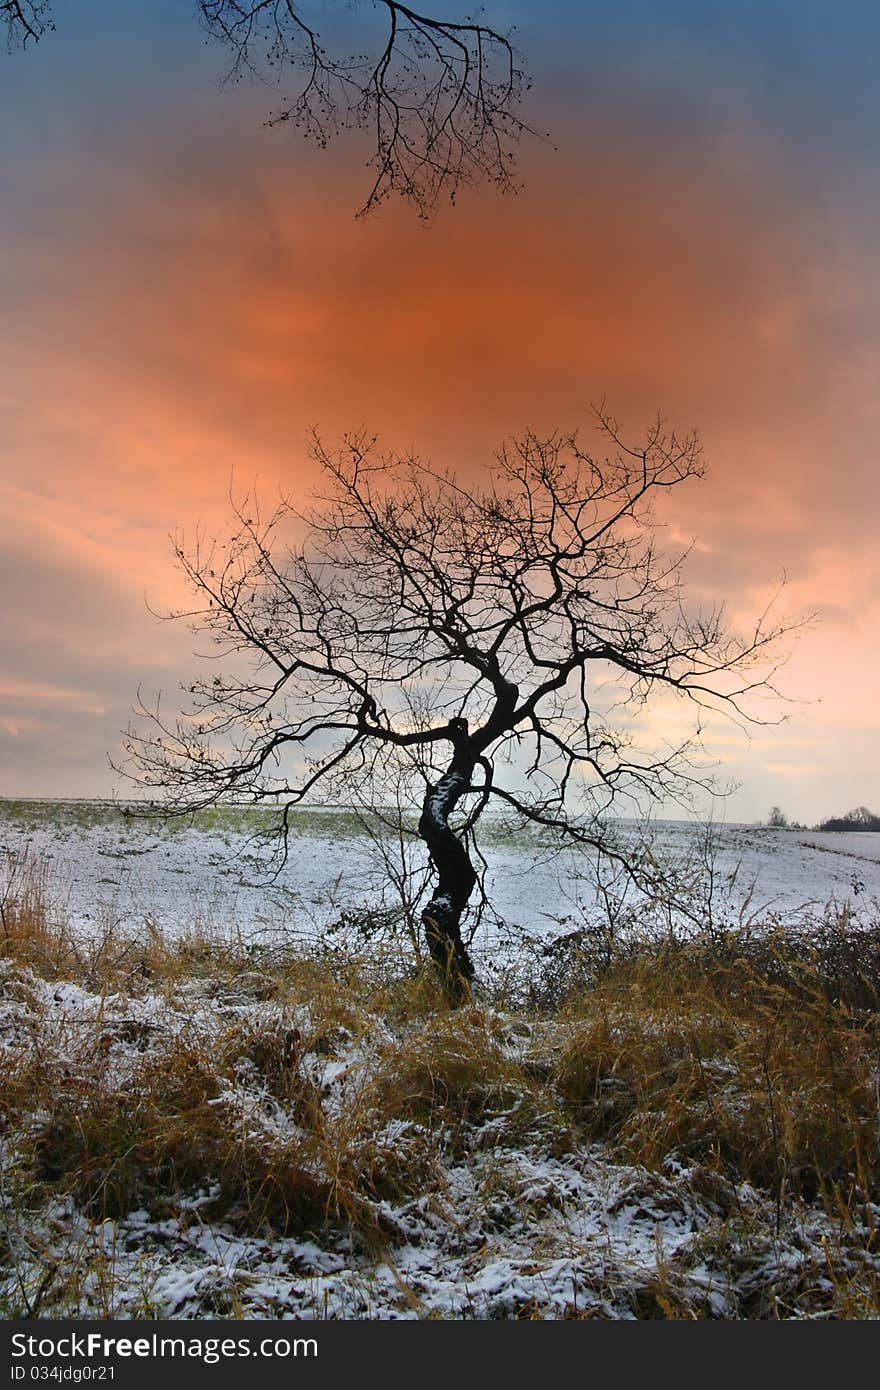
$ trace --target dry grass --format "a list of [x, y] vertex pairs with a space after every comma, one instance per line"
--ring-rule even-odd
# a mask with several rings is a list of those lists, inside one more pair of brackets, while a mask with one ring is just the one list
[[[396, 958], [361, 960], [333, 953], [253, 952], [237, 941], [165, 940], [153, 929], [137, 941], [110, 929], [88, 944], [75, 942], [48, 906], [46, 875], [32, 864], [7, 877], [0, 943], [0, 1001], [12, 1021], [0, 1094], [0, 1134], [8, 1143], [2, 1194], [7, 1217], [6, 1261], [13, 1261], [12, 1225], [54, 1200], [71, 1201], [94, 1221], [120, 1220], [139, 1208], [155, 1219], [221, 1221], [231, 1230], [266, 1235], [342, 1233], [380, 1251], [394, 1239], [387, 1207], [441, 1192], [445, 1164], [492, 1151], [500, 1160], [481, 1169], [487, 1221], [513, 1220], [502, 1155], [520, 1145], [544, 1155], [572, 1157], [601, 1140], [608, 1154], [662, 1180], [673, 1165], [688, 1168], [693, 1196], [715, 1215], [691, 1252], [743, 1283], [737, 1306], [746, 1317], [778, 1315], [763, 1269], [774, 1240], [805, 1202], [834, 1226], [838, 1244], [824, 1251], [825, 1273], [793, 1276], [782, 1315], [880, 1316], [876, 1254], [875, 1210], [880, 1202], [879, 938], [853, 938], [845, 922], [819, 941], [780, 932], [630, 949], [582, 989], [548, 1005], [543, 1017], [516, 1011], [508, 999], [449, 1011], [432, 980]], [[639, 1317], [690, 1317], [706, 1312], [681, 1267], [658, 1260], [656, 1270], [633, 1291], [629, 1305]], [[745, 1182], [765, 1195], [771, 1224], [755, 1231], [738, 1195]], [[45, 1294], [30, 1291], [22, 1306], [36, 1317]], [[90, 992], [77, 1014], [64, 988]]]
[[773, 973], [760, 970], [747, 958], [709, 966], [704, 948], [684, 946], [628, 963], [609, 973], [594, 991], [569, 1005], [570, 1035], [559, 1057], [557, 1075], [560, 1090], [594, 1136], [609, 1139], [617, 1150], [648, 1168], [659, 1168], [671, 1156], [698, 1161], [740, 1181], [809, 1198], [838, 1191], [865, 1202], [880, 1196], [880, 1136], [878, 1108], [878, 1014], [829, 1000], [826, 982], [811, 967], [784, 957], [782, 939], [777, 939]]
[[[184, 1046], [146, 1058], [135, 1081], [120, 1089], [103, 1075], [77, 1079], [76, 1094], [63, 1096], [33, 1135], [31, 1149], [35, 1179], [72, 1194], [94, 1217], [117, 1219], [139, 1206], [160, 1217], [174, 1209], [175, 1196], [208, 1185], [212, 1194], [206, 1212], [218, 1211], [242, 1229], [299, 1227], [322, 1220], [330, 1194], [328, 1184], [315, 1176], [309, 1136], [266, 1142], [251, 1122], [246, 1106], [238, 1106], [222, 1090], [230, 1059], [202, 1047]], [[293, 1086], [294, 1113], [310, 1103], [302, 1085]]]

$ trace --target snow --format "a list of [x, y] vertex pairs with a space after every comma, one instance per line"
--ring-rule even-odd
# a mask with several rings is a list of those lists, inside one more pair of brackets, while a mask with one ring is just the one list
[[[58, 1201], [40, 1217], [39, 1229], [15, 1248], [15, 1276], [0, 1283], [0, 1297], [14, 1298], [21, 1287], [38, 1286], [45, 1266], [75, 1246], [87, 1269], [67, 1315], [95, 1317], [106, 1297], [94, 1270], [113, 1264], [113, 1315], [185, 1319], [238, 1313], [249, 1318], [512, 1318], [535, 1311], [549, 1319], [575, 1314], [635, 1318], [641, 1295], [663, 1277], [719, 1315], [735, 1313], [738, 1296], [701, 1250], [724, 1220], [696, 1190], [690, 1169], [671, 1162], [664, 1177], [611, 1161], [598, 1145], [561, 1159], [548, 1154], [548, 1132], [536, 1126], [519, 1147], [503, 1148], [478, 1140], [463, 1162], [446, 1155], [437, 1179], [424, 1194], [403, 1202], [376, 1202], [385, 1236], [380, 1253], [344, 1234], [320, 1243], [312, 1236], [243, 1237], [221, 1224], [199, 1219], [211, 1196], [209, 1189], [178, 1201], [176, 1214], [160, 1220], [137, 1208], [120, 1220], [87, 1220], [68, 1199]], [[123, 1015], [155, 1016], [151, 999], [101, 999], [76, 988], [57, 988], [30, 977], [31, 1013], [41, 1021], [43, 1044], [54, 1043], [74, 1073], [82, 1058], [79, 1049], [100, 1012], [105, 1027]], [[773, 1262], [819, 1270], [831, 1226], [820, 1212], [807, 1212], [763, 1251], [763, 1280]], [[734, 1196], [743, 1217], [767, 1217], [766, 1202], [743, 1183]], [[333, 1070], [324, 1069], [325, 1084], [333, 1085], [341, 1072], [369, 1065], [355, 1050]], [[121, 1075], [139, 1065], [136, 1049], [120, 1043], [114, 1063]], [[202, 1005], [188, 1024], [222, 1030], [222, 1019]], [[253, 1095], [254, 1123], [274, 1125], [278, 1116], [269, 1116]], [[407, 1126], [397, 1123], [383, 1136], [390, 1145], [405, 1140]], [[12, 1042], [3, 1028], [3, 1047]]]
[[[862, 1227], [843, 1232], [819, 1206], [788, 1205], [780, 1225], [770, 1197], [742, 1183], [723, 1201], [707, 1193], [698, 1171], [669, 1157], [662, 1175], [614, 1160], [601, 1145], [554, 1153], [554, 1116], [540, 1116], [512, 1139], [503, 1115], [471, 1124], [468, 1151], [439, 1147], [435, 1171], [418, 1196], [374, 1201], [381, 1246], [344, 1230], [251, 1236], [206, 1215], [211, 1189], [179, 1194], [172, 1214], [160, 1217], [138, 1208], [116, 1221], [92, 1219], [69, 1198], [58, 1198], [10, 1231], [10, 1261], [0, 1273], [0, 1305], [15, 1309], [23, 1291], [40, 1289], [48, 1266], [77, 1267], [62, 1302], [46, 1309], [43, 1316], [361, 1318], [639, 1317], [662, 1294], [718, 1316], [772, 1316], [773, 1288], [810, 1286], [818, 1308], [829, 1291], [828, 1249], [845, 1268], [849, 1246], [867, 1252], [880, 1211], [865, 1205]], [[293, 861], [273, 885], [259, 882], [250, 831], [234, 823], [171, 832], [94, 810], [0, 804], [0, 840], [6, 852], [46, 864], [75, 931], [96, 933], [111, 923], [172, 934], [208, 928], [257, 942], [268, 936], [311, 939], [347, 911], [380, 901], [369, 837], [349, 818], [311, 813], [294, 820]], [[0, 959], [0, 1068], [38, 1045], [72, 1095], [94, 1075], [96, 1035], [106, 1084], [134, 1085], [144, 1060], [181, 1038], [209, 1053], [234, 1020], [264, 1034], [279, 1028], [309, 1030], [308, 1005], [293, 1008], [270, 997], [258, 969], [230, 981], [180, 980], [173, 995], [93, 993], [82, 984], [45, 980]], [[880, 835], [836, 835], [721, 825], [710, 836], [717, 911], [739, 921], [805, 912], [829, 902], [867, 904], [880, 896]], [[552, 856], [538, 839], [519, 846], [499, 832], [490, 838], [488, 890], [501, 917], [539, 938], [596, 910], [595, 888], [584, 856]], [[365, 1036], [337, 1027], [329, 1056], [315, 1050], [301, 1059], [302, 1072], [318, 1090], [327, 1124], [342, 1123], [351, 1097], [370, 1082], [378, 1052], [399, 1042], [392, 1023], [377, 1015]], [[215, 1101], [254, 1135], [279, 1144], [297, 1136], [297, 1117], [241, 1066]], [[652, 853], [682, 861], [706, 842], [703, 828], [663, 821], [653, 828]], [[395, 1118], [370, 1137], [376, 1150], [401, 1153], [425, 1139], [416, 1121]], [[509, 1056], [525, 1055], [545, 1023], [518, 1032], [496, 1016], [497, 1034]], [[0, 1163], [14, 1172], [8, 1132], [0, 1140]], [[730, 1247], [735, 1246], [738, 1274], [731, 1282]]]
[[[201, 1215], [213, 1196], [210, 1189], [178, 1197], [173, 1215], [161, 1218], [136, 1208], [120, 1220], [91, 1220], [66, 1197], [9, 1230], [13, 1273], [0, 1274], [0, 1301], [13, 1308], [22, 1291], [42, 1287], [47, 1267], [73, 1261], [79, 1273], [53, 1315], [182, 1318], [485, 1318], [598, 1316], [625, 1319], [639, 1317], [659, 1289], [715, 1316], [736, 1316], [756, 1298], [766, 1301], [787, 1281], [814, 1283], [819, 1299], [826, 1284], [829, 1241], [837, 1250], [842, 1233], [820, 1208], [788, 1208], [779, 1230], [771, 1201], [743, 1182], [721, 1205], [704, 1195], [697, 1171], [670, 1158], [662, 1175], [612, 1160], [599, 1144], [553, 1156], [553, 1125], [538, 1118], [516, 1143], [496, 1144], [491, 1125], [474, 1125], [468, 1152], [442, 1151], [436, 1174], [417, 1197], [374, 1203], [383, 1234], [380, 1246], [347, 1233], [247, 1236]], [[161, 1015], [165, 1025], [133, 1043], [122, 1031], [105, 1058], [118, 1086], [136, 1078], [144, 1048], [161, 1048], [175, 1031], [209, 1045], [228, 1025], [229, 1010], [183, 991], [176, 1000], [93, 995], [81, 987], [48, 983], [7, 962], [0, 969], [0, 1052], [35, 1044], [50, 1052], [69, 1085], [88, 1069], [97, 1023], [110, 1034], [123, 1020], [151, 1023]], [[303, 1060], [326, 1091], [337, 1090], [340, 1110], [343, 1079], [369, 1075], [376, 1049], [341, 1037], [343, 1051], [331, 1062], [314, 1054]], [[232, 1102], [239, 1116], [264, 1134], [280, 1134], [292, 1120], [243, 1078], [217, 1102]], [[732, 1241], [731, 1203], [742, 1226], [741, 1285], [731, 1285], [729, 1267], [713, 1254], [714, 1242]], [[237, 1006], [237, 1015], [262, 1028], [282, 1018], [277, 1006], [253, 1001]], [[420, 1133], [419, 1126], [398, 1119], [375, 1136], [375, 1144], [399, 1147]], [[880, 1213], [865, 1210], [865, 1229], [849, 1234], [869, 1250], [868, 1231]]]
[[[311, 809], [292, 814], [289, 861], [272, 881], [263, 852], [244, 813], [220, 813], [213, 828], [165, 828], [154, 822], [124, 819], [120, 812], [88, 803], [0, 803], [0, 848], [13, 855], [26, 854], [49, 869], [53, 897], [61, 902], [74, 930], [97, 933], [114, 924], [175, 935], [184, 930], [209, 935], [230, 933], [248, 941], [313, 939], [348, 914], [381, 907], [386, 887], [371, 839], [352, 813]], [[716, 917], [745, 924], [775, 914], [788, 917], [833, 903], [859, 905], [880, 897], [880, 833], [840, 834], [721, 824], [708, 829]], [[593, 857], [583, 850], [558, 852], [538, 834], [514, 837], [491, 825], [483, 843], [487, 863], [486, 889], [494, 914], [504, 926], [532, 935], [552, 934], [597, 912]], [[699, 873], [705, 870], [707, 827], [685, 822], [657, 821], [650, 831], [650, 848], [660, 863], [680, 865], [690, 856], [700, 858]], [[504, 935], [486, 922], [476, 943], [491, 950]], [[635, 846], [639, 832], [624, 821], [617, 827], [625, 842]], [[421, 848], [414, 844], [415, 862], [421, 862]]]

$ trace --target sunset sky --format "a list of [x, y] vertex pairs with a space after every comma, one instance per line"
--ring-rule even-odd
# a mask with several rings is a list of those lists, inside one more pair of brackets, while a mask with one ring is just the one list
[[[251, 85], [220, 88], [225, 55], [206, 41], [186, 0], [56, 0], [57, 31], [27, 52], [0, 57], [0, 796], [105, 796], [120, 786], [108, 766], [138, 690], [172, 692], [193, 666], [191, 634], [151, 613], [183, 599], [167, 535], [224, 526], [230, 488], [307, 494], [315, 479], [306, 436], [314, 425], [328, 442], [364, 425], [390, 450], [412, 451], [475, 476], [507, 435], [581, 427], [588, 445], [590, 404], [603, 398], [635, 438], [657, 412], [702, 435], [709, 474], [678, 493], [667, 519], [673, 540], [698, 539], [686, 571], [694, 594], [726, 602], [732, 622], [747, 621], [786, 572], [783, 612], [818, 614], [780, 679], [792, 703], [788, 723], [746, 736], [734, 726], [715, 745], [724, 774], [742, 785], [716, 813], [731, 821], [765, 819], [772, 803], [806, 823], [863, 803], [880, 810], [880, 89], [880, 7], [829, 0], [584, 0], [580, 3], [485, 0], [485, 21], [515, 33], [533, 80], [524, 116], [553, 140], [522, 145], [518, 196], [469, 189], [425, 227], [406, 206], [389, 203], [365, 220], [354, 217], [368, 190], [367, 145], [356, 135], [317, 151], [288, 127], [264, 128], [274, 95]], [[435, 11], [452, 18], [457, 0], [438, 0]]]

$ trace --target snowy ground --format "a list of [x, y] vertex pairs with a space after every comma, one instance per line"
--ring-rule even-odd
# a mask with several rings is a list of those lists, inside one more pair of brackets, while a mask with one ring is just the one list
[[[411, 1119], [367, 1120], [361, 1137], [350, 1132], [352, 1106], [394, 1076], [395, 1049], [418, 1044], [424, 1029], [444, 1028], [442, 1013], [400, 1025], [380, 1013], [330, 1032], [311, 1018], [308, 988], [293, 1001], [262, 993], [261, 977], [182, 978], [162, 993], [146, 969], [120, 988], [44, 978], [0, 955], [0, 1073], [37, 1076], [49, 1099], [9, 1103], [22, 1128], [0, 1127], [0, 1316], [453, 1318], [840, 1315], [850, 1287], [876, 1287], [880, 1258], [873, 1246], [880, 1210], [867, 1202], [841, 1223], [819, 1203], [775, 1205], [769, 1194], [669, 1156], [661, 1172], [627, 1165], [599, 1144], [560, 1143], [553, 1107], [520, 1123], [516, 1096], [508, 1109], [466, 1119], [455, 1143]], [[69, 1111], [70, 1097], [138, 1096], [147, 1073], [161, 1076], [193, 1048], [209, 1060], [248, 1036], [290, 1037], [304, 1040], [298, 1085], [313, 1086], [322, 1117], [316, 1175], [325, 1183], [333, 1143], [350, 1158], [365, 1143], [380, 1163], [424, 1152], [430, 1157], [425, 1179], [401, 1194], [368, 1198], [379, 1242], [354, 1224], [249, 1234], [211, 1211], [212, 1183], [176, 1191], [171, 1201], [101, 1219], [69, 1190], [46, 1201], [29, 1197], [28, 1137]], [[136, 941], [193, 933], [235, 937], [257, 947], [312, 942], [381, 901], [383, 876], [370, 838], [351, 811], [304, 810], [294, 818], [289, 863], [273, 884], [262, 875], [253, 817], [231, 809], [175, 829], [122, 817], [114, 807], [93, 803], [0, 802], [0, 861], [8, 873], [22, 862], [41, 873], [56, 916], [85, 938], [115, 931]], [[828, 902], [875, 916], [880, 892], [880, 836], [660, 822], [650, 832], [650, 852], [693, 886], [693, 904], [716, 922], [745, 925], [817, 917]], [[594, 868], [583, 856], [553, 856], [540, 840], [516, 841], [499, 827], [489, 827], [487, 890], [500, 920], [485, 925], [475, 942], [479, 974], [500, 944], [568, 932], [621, 907], [622, 885], [606, 879], [606, 903], [597, 897]], [[284, 1155], [302, 1141], [295, 1101], [273, 1093], [245, 1059], [218, 1070], [216, 1103], [233, 1131]], [[565, 1039], [538, 1036], [543, 1025], [483, 1008], [474, 1026], [492, 1033], [486, 1047], [527, 1070], [532, 1053], [544, 1068]], [[635, 827], [620, 828], [634, 845]]]
[[[406, 1158], [407, 1150], [431, 1152], [418, 1192], [367, 1201], [376, 1231], [305, 1223], [292, 1232], [245, 1233], [210, 1212], [214, 1189], [171, 1194], [163, 1212], [136, 1206], [114, 1220], [91, 1216], [69, 1195], [37, 1207], [15, 1160], [13, 1131], [0, 1140], [5, 1253], [0, 1263], [0, 1316], [330, 1319], [712, 1316], [716, 1317], [835, 1316], [850, 1280], [869, 1288], [880, 1272], [880, 1254], [871, 1249], [880, 1209], [866, 1204], [856, 1220], [841, 1221], [817, 1205], [786, 1202], [781, 1211], [768, 1194], [670, 1156], [662, 1173], [615, 1161], [600, 1144], [562, 1147], [554, 1114], [531, 1113], [527, 1124], [517, 1123], [515, 1097], [509, 1109], [466, 1120], [454, 1143], [409, 1119], [394, 1119], [367, 1136], [374, 1154]], [[92, 1096], [101, 1091], [138, 1096], [146, 1065], [174, 1055], [175, 1040], [221, 1053], [234, 1029], [269, 1035], [296, 1022], [302, 1038], [309, 1038], [309, 1006], [253, 998], [254, 979], [220, 989], [215, 980], [185, 981], [170, 996], [95, 994], [74, 984], [47, 983], [0, 959], [0, 1060], [13, 1071], [35, 1049], [50, 1059], [63, 1092]], [[340, 1030], [334, 1047], [306, 1048], [298, 1065], [321, 1098], [323, 1144], [331, 1149], [336, 1126], [355, 1152], [349, 1114], [385, 1057], [407, 1039], [376, 1017], [359, 1038]], [[215, 1098], [227, 1124], [256, 1144], [297, 1144], [296, 1112], [242, 1062]], [[516, 1062], [549, 1042], [521, 1025], [510, 1031], [501, 1015], [487, 1016], [492, 1048]], [[31, 1122], [37, 1129], [52, 1122], [37, 1112]]]
[[[309, 939], [346, 916], [381, 903], [385, 878], [370, 838], [352, 811], [304, 809], [293, 816], [288, 862], [275, 881], [267, 881], [253, 816], [234, 808], [207, 815], [196, 828], [125, 819], [115, 808], [98, 803], [0, 802], [0, 851], [28, 855], [48, 868], [52, 893], [75, 929], [100, 930], [110, 922], [137, 929], [149, 922], [166, 934], [186, 929], [239, 934], [247, 939]], [[761, 922], [773, 915], [789, 918], [834, 903], [858, 908], [880, 898], [880, 833], [845, 834], [663, 821], [652, 826], [648, 842], [659, 863], [679, 867], [691, 859], [694, 883], [703, 891], [710, 871], [715, 919], [736, 923]], [[593, 862], [582, 852], [557, 854], [538, 838], [515, 839], [498, 828], [490, 828], [483, 847], [488, 862], [486, 888], [496, 916], [507, 926], [535, 936], [574, 926], [598, 912]], [[633, 845], [641, 832], [623, 822], [619, 833]], [[498, 932], [487, 926], [481, 940], [490, 945]]]

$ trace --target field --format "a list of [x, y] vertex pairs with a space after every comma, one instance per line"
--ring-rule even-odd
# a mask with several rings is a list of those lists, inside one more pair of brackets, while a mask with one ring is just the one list
[[[126, 817], [116, 805], [94, 802], [0, 801], [0, 848], [38, 862], [51, 883], [51, 894], [76, 933], [94, 934], [114, 924], [136, 933], [149, 925], [172, 937], [186, 931], [237, 937], [250, 943], [314, 941], [346, 919], [396, 905], [366, 817], [353, 810], [303, 809], [293, 816], [288, 862], [275, 879], [260, 832], [272, 826], [272, 812], [230, 807], [204, 812], [189, 820], [166, 823]], [[880, 895], [880, 834], [827, 834], [719, 824], [708, 826], [660, 820], [647, 832], [631, 823], [620, 822], [620, 836], [631, 844], [644, 839], [661, 865], [693, 881], [696, 898], [711, 893], [711, 909], [717, 919], [740, 926], [774, 917], [790, 920], [822, 910], [828, 903], [861, 905]], [[484, 838], [488, 864], [486, 886], [493, 912], [474, 941], [477, 952], [494, 959], [499, 945], [521, 936], [552, 936], [598, 911], [595, 865], [580, 852], [560, 854], [538, 835], [515, 836], [503, 823], [495, 823]], [[400, 859], [393, 837], [385, 838], [383, 848]]]
[[880, 1004], [880, 837], [659, 823], [649, 838], [650, 853], [667, 867], [679, 902], [637, 900], [622, 881], [534, 839], [523, 846], [499, 823], [487, 838], [489, 913], [474, 938], [480, 985], [472, 1004], [452, 1012], [415, 954], [399, 892], [383, 893], [381, 859], [393, 868], [398, 847], [351, 811], [307, 810], [295, 819], [288, 863], [271, 885], [262, 884], [254, 814], [228, 809], [170, 829], [96, 803], [0, 802], [5, 868], [0, 966], [0, 1202], [0, 1308], [6, 1317], [641, 1318], [876, 1317], [880, 1311], [880, 1082], [877, 1021]]

